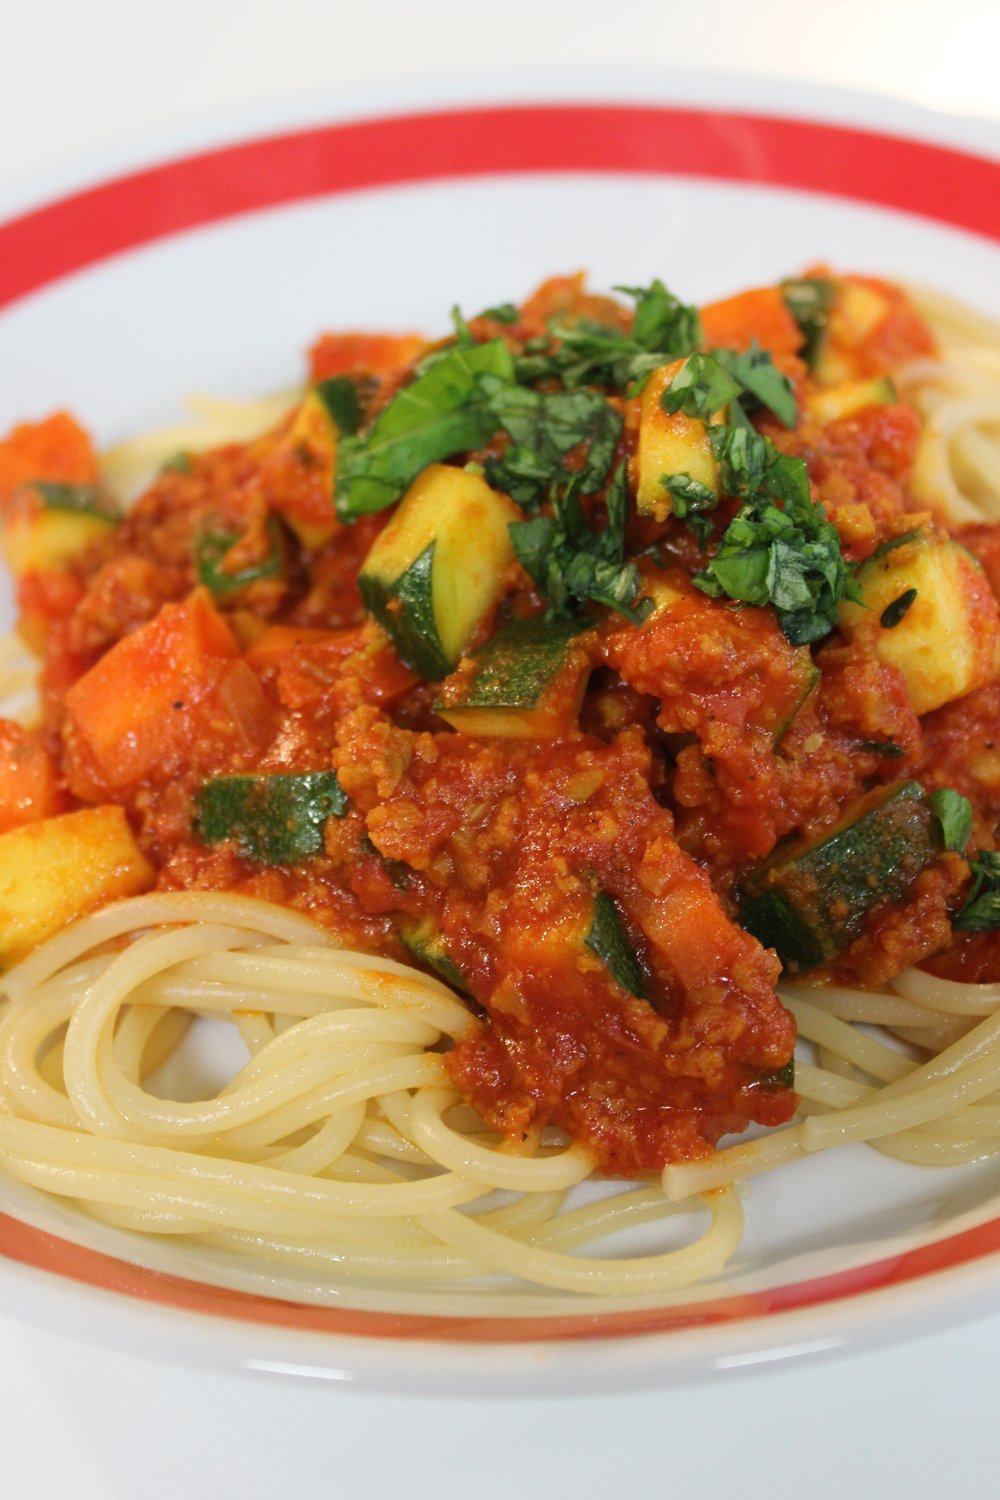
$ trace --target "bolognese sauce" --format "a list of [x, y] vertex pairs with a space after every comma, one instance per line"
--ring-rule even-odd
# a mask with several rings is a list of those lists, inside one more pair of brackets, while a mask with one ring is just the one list
[[84, 806], [121, 808], [158, 888], [245, 892], [310, 913], [346, 944], [424, 965], [466, 996], [484, 1024], [447, 1056], [452, 1079], [489, 1125], [514, 1141], [559, 1124], [606, 1171], [629, 1176], [707, 1154], [724, 1134], [792, 1117], [794, 1023], [775, 993], [781, 970], [878, 986], [912, 963], [997, 979], [994, 941], [960, 936], [972, 880], [989, 881], [1000, 797], [1000, 620], [992, 587], [1000, 527], [957, 531], [910, 492], [921, 423], [892, 387], [893, 369], [934, 349], [930, 332], [898, 287], [820, 269], [695, 310], [655, 283], [616, 299], [589, 294], [580, 276], [548, 281], [521, 306], [493, 307], [434, 344], [414, 335], [326, 334], [312, 347], [307, 391], [279, 425], [249, 442], [174, 456], [124, 515], [102, 490], [97, 454], [68, 414], [16, 428], [0, 447], [4, 549], [18, 582], [21, 635], [43, 658], [40, 725], [0, 724], [0, 832]]

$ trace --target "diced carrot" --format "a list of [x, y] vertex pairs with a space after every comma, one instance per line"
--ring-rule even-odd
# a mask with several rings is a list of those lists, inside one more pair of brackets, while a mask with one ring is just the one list
[[0, 832], [52, 816], [65, 810], [67, 801], [58, 784], [56, 767], [35, 733], [10, 720], [0, 720]]
[[20, 487], [34, 480], [44, 480], [83, 485], [96, 483], [98, 475], [96, 454], [89, 435], [68, 413], [58, 412], [43, 421], [17, 425], [0, 444], [0, 506], [4, 505]]
[[771, 354], [796, 354], [802, 346], [802, 334], [786, 306], [781, 291], [776, 287], [763, 287], [708, 305], [700, 309], [705, 345], [726, 347], [741, 350], [746, 349], [753, 338]]
[[325, 333], [309, 348], [310, 375], [313, 382], [344, 374], [361, 374], [386, 375], [411, 363], [427, 345], [420, 335], [396, 335], [358, 332], [337, 334]]
[[80, 748], [100, 782], [110, 789], [134, 784], [176, 747], [185, 730], [189, 710], [218, 687], [226, 664], [238, 656], [236, 641], [205, 590], [199, 588], [184, 602], [165, 605], [153, 620], [118, 642], [66, 692], [67, 740], [71, 772]]

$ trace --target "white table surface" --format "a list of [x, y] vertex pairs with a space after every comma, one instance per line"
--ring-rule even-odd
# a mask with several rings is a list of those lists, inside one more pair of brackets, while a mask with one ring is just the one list
[[[184, 1371], [102, 1352], [0, 1318], [0, 1495], [9, 1500], [154, 1500], [208, 1496], [387, 1500], [391, 1496], [535, 1497], [550, 1492], [578, 1497], [764, 1495], [765, 1487], [815, 1500], [937, 1496], [946, 1486], [960, 1496], [998, 1493], [1000, 1318], [880, 1352], [660, 1394], [539, 1401], [447, 1401], [374, 1397], [339, 1388]], [[29, 174], [74, 153], [150, 129], [277, 95], [486, 66], [631, 64], [770, 73], [892, 93], [953, 112], [1000, 116], [1000, 2], [994, 0], [619, 0], [613, 5], [581, 0], [201, 0], [50, 0], [32, 5], [6, 0], [0, 64], [0, 182]]]

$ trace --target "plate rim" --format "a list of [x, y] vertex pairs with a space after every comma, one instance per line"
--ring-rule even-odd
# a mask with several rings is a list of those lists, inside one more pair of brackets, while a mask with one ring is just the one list
[[[809, 1358], [931, 1331], [931, 1327], [963, 1321], [1000, 1304], [995, 1273], [1000, 1251], [989, 1251], [975, 1260], [924, 1275], [901, 1286], [856, 1292], [836, 1301], [701, 1328], [590, 1337], [584, 1341], [600, 1358], [582, 1358], [581, 1340], [466, 1344], [287, 1329], [139, 1300], [5, 1257], [0, 1262], [0, 1298], [6, 1311], [46, 1322], [46, 1299], [92, 1314], [80, 1336], [135, 1349], [139, 1311], [146, 1336], [167, 1359], [315, 1378], [377, 1390], [459, 1394], [474, 1367], [477, 1393], [595, 1391], [677, 1383], [731, 1370]], [[995, 167], [1000, 157], [1000, 128], [995, 120], [949, 114], [896, 98], [753, 74], [664, 72], [639, 69], [575, 69], [558, 75], [542, 69], [461, 75], [304, 96], [233, 110], [87, 154], [0, 191], [0, 236], [13, 216], [30, 215], [81, 191], [234, 144], [275, 137], [310, 125], [409, 119], [416, 113], [538, 104], [710, 109], [855, 129], [977, 157]], [[155, 229], [143, 243], [154, 243], [165, 236]], [[179, 1344], [172, 1329], [186, 1330]], [[267, 1346], [265, 1359], [252, 1351]]]

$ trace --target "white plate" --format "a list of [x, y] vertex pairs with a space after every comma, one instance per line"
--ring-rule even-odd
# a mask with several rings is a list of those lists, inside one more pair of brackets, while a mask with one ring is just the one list
[[[694, 301], [768, 281], [815, 260], [938, 284], [999, 315], [995, 243], [1000, 167], [985, 158], [990, 129], [877, 100], [761, 82], [630, 76], [566, 84], [542, 77], [365, 101], [278, 109], [84, 169], [8, 204], [0, 233], [0, 426], [66, 404], [106, 443], [174, 419], [191, 389], [246, 396], [286, 386], [302, 374], [301, 350], [324, 327], [444, 328], [446, 309], [457, 300], [468, 310], [524, 294], [546, 273], [588, 267], [597, 286], [660, 277]], [[569, 1297], [498, 1298], [493, 1318], [465, 1316], [447, 1293], [421, 1293], [405, 1305], [383, 1288], [330, 1291], [299, 1282], [286, 1303], [215, 1290], [211, 1257], [102, 1228], [28, 1190], [0, 1182], [0, 1304], [29, 1318], [140, 1352], [419, 1391], [620, 1389], [796, 1357], [927, 1329], [1000, 1304], [1000, 1174], [994, 1166], [947, 1172], [905, 1167], [859, 1147], [777, 1171], [748, 1191], [748, 1237], [726, 1279], [654, 1306], [632, 1302], [585, 1311]]]

